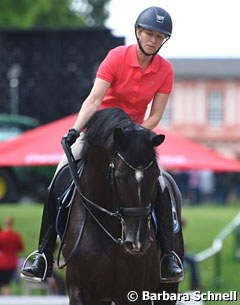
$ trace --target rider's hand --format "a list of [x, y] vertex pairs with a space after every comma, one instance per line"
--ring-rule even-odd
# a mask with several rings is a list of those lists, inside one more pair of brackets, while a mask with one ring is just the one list
[[70, 147], [76, 140], [79, 136], [79, 132], [76, 129], [72, 128], [72, 130], [71, 128], [67, 134], [63, 136], [62, 140], [68, 141], [67, 142]]

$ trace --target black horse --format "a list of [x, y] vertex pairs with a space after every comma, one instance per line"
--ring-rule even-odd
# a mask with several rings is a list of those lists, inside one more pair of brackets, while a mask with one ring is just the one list
[[[142, 301], [142, 295], [143, 291], [160, 294], [164, 291], [170, 294], [176, 294], [178, 290], [178, 284], [161, 284], [159, 278], [159, 265], [161, 254], [161, 248], [156, 239], [154, 223], [152, 219], [153, 203], [156, 196], [159, 175], [160, 171], [157, 162], [154, 148], [162, 143], [165, 135], [157, 135], [135, 124], [122, 110], [116, 109], [107, 109], [97, 112], [88, 123], [86, 127], [85, 142], [81, 155], [84, 162], [80, 176], [80, 183], [74, 197], [69, 218], [69, 223], [66, 233], [64, 255], [68, 261], [66, 273], [66, 285], [70, 300], [70, 305], [86, 305], [109, 304], [124, 305], [132, 303], [128, 300], [135, 297], [134, 290], [138, 295], [138, 299], [134, 304], [152, 304], [152, 295], [148, 293], [149, 301]], [[170, 175], [165, 173], [164, 178], [168, 187], [172, 188], [177, 207], [178, 218], [180, 219], [181, 197], [178, 189]], [[183, 258], [183, 244], [181, 227], [175, 237], [175, 250], [181, 259]], [[176, 304], [173, 295], [171, 300], [162, 300], [154, 301], [154, 304]], [[55, 192], [57, 197], [62, 184], [57, 178]]]

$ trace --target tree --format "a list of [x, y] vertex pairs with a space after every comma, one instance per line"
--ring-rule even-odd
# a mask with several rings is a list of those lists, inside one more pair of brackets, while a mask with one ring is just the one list
[[103, 26], [105, 22], [109, 15], [109, 13], [107, 9], [107, 6], [110, 1], [111, 0], [72, 0], [71, 8], [81, 16], [83, 16], [85, 21], [88, 26]]
[[69, 27], [78, 26], [82, 27], [87, 26], [100, 26], [104, 25], [104, 22], [108, 16], [105, 6], [111, 0], [33, 0], [0, 0], [0, 28], [22, 28], [47, 27]]

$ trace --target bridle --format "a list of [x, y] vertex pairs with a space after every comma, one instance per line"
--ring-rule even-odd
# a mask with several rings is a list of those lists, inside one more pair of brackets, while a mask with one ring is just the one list
[[129, 164], [123, 156], [118, 152], [115, 157], [113, 161], [109, 165], [109, 173], [108, 178], [111, 189], [113, 202], [114, 209], [120, 217], [121, 220], [124, 216], [132, 216], [136, 217], [147, 216], [151, 213], [151, 204], [145, 207], [130, 207], [132, 208], [126, 207], [120, 207], [117, 198], [116, 189], [115, 168], [115, 162], [116, 157], [118, 157], [124, 162], [127, 167], [134, 171], [138, 171], [143, 172], [147, 170], [153, 163], [153, 160], [149, 162], [149, 164], [143, 168], [136, 168]]
[[[82, 191], [80, 185], [80, 179], [79, 177], [83, 171], [84, 167], [84, 163], [82, 163], [80, 170], [78, 170], [73, 156], [70, 148], [66, 140], [63, 140], [62, 143], [63, 148], [68, 160], [69, 166], [70, 171], [77, 190], [82, 199], [84, 206], [89, 213], [95, 221], [101, 228], [115, 243], [119, 245], [123, 245], [124, 241], [124, 228], [125, 222], [124, 217], [128, 216], [135, 217], [148, 217], [149, 222], [151, 218], [152, 205], [151, 201], [146, 207], [120, 207], [117, 198], [116, 186], [115, 171], [115, 161], [118, 156], [126, 165], [131, 170], [144, 172], [152, 166], [155, 160], [150, 161], [149, 164], [142, 168], [136, 168], [127, 162], [125, 158], [118, 152], [117, 152], [112, 161], [109, 165], [108, 170], [108, 178], [112, 196], [114, 211], [111, 211], [92, 201], [85, 196]], [[121, 237], [117, 238], [113, 236], [97, 218], [92, 211], [94, 209], [100, 211], [111, 217], [117, 218], [120, 222], [121, 226]]]

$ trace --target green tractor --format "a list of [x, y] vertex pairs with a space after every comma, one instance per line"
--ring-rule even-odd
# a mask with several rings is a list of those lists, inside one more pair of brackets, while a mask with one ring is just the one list
[[[23, 194], [28, 194], [30, 190], [29, 185], [29, 181], [34, 179], [38, 180], [37, 183], [39, 183], [39, 179], [41, 180], [40, 184], [42, 185], [46, 184], [45, 180], [49, 177], [48, 169], [32, 167], [0, 167], [0, 202], [17, 202], [22, 195]], [[4, 114], [0, 114], [0, 142], [8, 140], [15, 137], [28, 130], [38, 126], [39, 124], [38, 120], [30, 117], [20, 115]], [[47, 178], [42, 179], [47, 175]], [[41, 188], [41, 186], [38, 187]]]

